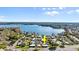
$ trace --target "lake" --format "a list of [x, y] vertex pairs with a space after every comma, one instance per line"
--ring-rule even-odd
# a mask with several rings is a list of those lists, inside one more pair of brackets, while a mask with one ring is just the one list
[[33, 32], [37, 33], [41, 35], [50, 35], [55, 34], [56, 36], [56, 34], [64, 32], [64, 29], [57, 29], [50, 27], [45, 26], [33, 25], [29, 25], [19, 24], [15, 25], [17, 24], [8, 24], [10, 25], [7, 24], [5, 25], [0, 25], [0, 27], [20, 27], [21, 31], [29, 32]]

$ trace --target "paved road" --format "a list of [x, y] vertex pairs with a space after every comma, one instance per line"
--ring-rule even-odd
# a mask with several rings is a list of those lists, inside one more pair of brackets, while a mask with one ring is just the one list
[[[57, 49], [52, 51], [77, 51], [77, 48], [79, 48], [79, 45], [65, 45], [65, 48], [58, 48], [60, 47], [56, 48]], [[47, 48], [39, 48], [40, 50], [38, 51], [49, 51], [49, 49]], [[32, 51], [36, 48], [29, 48], [28, 51]]]
[[16, 48], [15, 47], [20, 40], [24, 38], [25, 38], [25, 36], [19, 39], [13, 44], [12, 48]]
[[79, 45], [66, 45], [65, 48], [57, 48], [56, 51], [77, 51], [77, 48], [79, 48]]
[[[38, 48], [40, 52], [41, 51], [49, 51], [48, 48]], [[36, 48], [30, 48], [26, 51], [32, 51]]]

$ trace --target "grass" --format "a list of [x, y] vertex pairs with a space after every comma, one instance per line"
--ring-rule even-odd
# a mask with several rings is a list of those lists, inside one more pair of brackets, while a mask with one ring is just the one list
[[16, 46], [16, 48], [18, 48], [22, 50], [22, 51], [26, 51], [29, 47], [29, 46], [20, 47], [22, 46]]
[[6, 45], [4, 44], [0, 44], [0, 49], [2, 49], [6, 48]]
[[16, 46], [16, 48], [22, 48], [20, 46]]
[[21, 48], [22, 51], [26, 51], [29, 47], [30, 46], [26, 46]]

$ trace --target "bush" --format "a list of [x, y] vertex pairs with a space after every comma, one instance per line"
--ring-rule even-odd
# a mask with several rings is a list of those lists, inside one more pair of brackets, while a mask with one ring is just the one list
[[22, 52], [23, 51], [25, 51], [30, 47], [28, 46], [23, 46], [25, 47], [21, 47]]
[[16, 48], [20, 48], [20, 46], [16, 46]]
[[6, 45], [4, 44], [0, 44], [0, 49], [5, 49], [6, 47]]
[[32, 51], [38, 51], [40, 49], [36, 49], [36, 48]]
[[30, 46], [23, 46], [25, 47], [19, 46], [17, 44], [16, 48], [18, 48], [22, 50], [22, 51], [26, 51], [29, 47]]
[[50, 45], [49, 50], [54, 51], [52, 50], [56, 50], [56, 46], [51, 46]]
[[65, 48], [65, 46], [63, 45], [58, 46], [61, 48]]

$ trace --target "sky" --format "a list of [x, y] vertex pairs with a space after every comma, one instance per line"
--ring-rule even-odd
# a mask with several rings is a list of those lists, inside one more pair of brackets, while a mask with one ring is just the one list
[[79, 7], [0, 7], [0, 22], [79, 22]]

